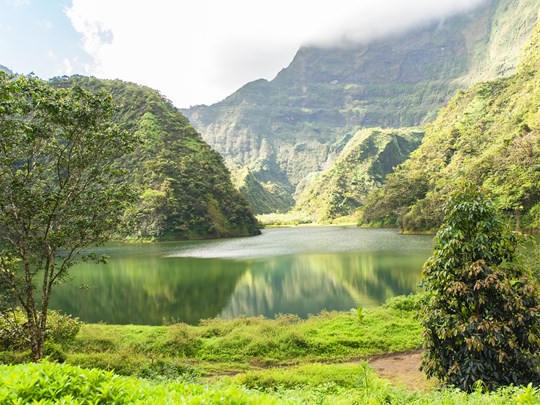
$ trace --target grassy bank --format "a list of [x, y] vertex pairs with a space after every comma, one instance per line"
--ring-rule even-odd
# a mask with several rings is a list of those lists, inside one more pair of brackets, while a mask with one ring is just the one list
[[343, 362], [376, 354], [417, 349], [420, 344], [420, 329], [412, 311], [405, 310], [400, 300], [394, 300], [386, 307], [347, 312], [323, 312], [304, 320], [294, 315], [279, 315], [275, 319], [255, 318], [240, 318], [231, 320], [213, 319], [203, 321], [197, 326], [182, 324], [154, 327], [150, 326], [88, 325], [83, 325], [75, 341], [66, 351], [67, 362], [87, 367], [96, 367], [113, 370], [117, 373], [125, 375], [140, 375], [146, 373], [174, 373], [200, 375], [226, 374], [277, 366], [285, 366], [316, 362]]
[[384, 307], [346, 312], [324, 312], [304, 320], [292, 315], [282, 315], [270, 320], [259, 317], [228, 320], [213, 319], [203, 321], [197, 326], [178, 324], [163, 326], [149, 326], [84, 324], [72, 344], [63, 347], [63, 357], [69, 364], [58, 364], [47, 361], [41, 364], [6, 365], [16, 360], [24, 360], [25, 353], [1, 353], [0, 378], [0, 403], [13, 404], [31, 403], [44, 404], [54, 403], [73, 404], [85, 403], [146, 404], [192, 403], [253, 404], [524, 404], [540, 404], [540, 392], [532, 387], [509, 388], [488, 394], [479, 390], [471, 394], [449, 389], [413, 390], [398, 386], [376, 376], [364, 359], [372, 355], [413, 350], [420, 346], [421, 332], [415, 316], [418, 296], [393, 298]]

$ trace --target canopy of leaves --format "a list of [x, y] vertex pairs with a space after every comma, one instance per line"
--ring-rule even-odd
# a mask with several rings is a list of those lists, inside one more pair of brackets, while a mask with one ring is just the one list
[[[109, 94], [102, 92], [94, 94], [75, 86], [68, 89], [54, 89], [35, 77], [14, 77], [0, 72], [0, 293], [2, 299], [0, 317], [12, 326], [13, 330], [31, 345], [34, 361], [42, 357], [49, 299], [54, 285], [65, 277], [81, 251], [89, 246], [105, 242], [114, 234], [133, 196], [133, 190], [120, 163], [120, 158], [132, 152], [136, 137], [113, 123], [116, 107]], [[16, 305], [20, 305], [29, 320], [23, 329], [5, 313]], [[39, 287], [39, 295], [33, 291]]]

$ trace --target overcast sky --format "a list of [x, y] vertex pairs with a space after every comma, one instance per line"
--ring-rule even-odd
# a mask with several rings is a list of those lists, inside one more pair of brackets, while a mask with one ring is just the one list
[[261, 78], [271, 79], [290, 63], [299, 47], [306, 44], [328, 46], [351, 41], [365, 41], [394, 32], [425, 24], [474, 7], [486, 0], [208, 0], [0, 0], [0, 63], [18, 73], [26, 74], [32, 72], [45, 79], [61, 75], [81, 74], [131, 81], [158, 89], [179, 108], [199, 104], [211, 104], [224, 98], [246, 83]]

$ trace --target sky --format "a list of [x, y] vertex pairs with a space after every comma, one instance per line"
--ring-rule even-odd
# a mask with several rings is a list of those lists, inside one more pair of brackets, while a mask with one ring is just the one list
[[263, 78], [270, 80], [291, 62], [300, 46], [345, 46], [354, 43], [362, 43], [411, 28], [438, 21], [458, 12], [467, 12], [486, 0], [207, 0], [0, 0], [0, 64], [19, 74], [33, 73], [44, 79], [59, 76], [77, 74], [130, 81], [157, 89], [178, 107], [185, 108], [199, 104], [211, 104], [223, 99], [248, 82]]

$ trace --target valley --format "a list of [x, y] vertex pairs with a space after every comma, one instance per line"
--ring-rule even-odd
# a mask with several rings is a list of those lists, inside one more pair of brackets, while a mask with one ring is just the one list
[[[459, 15], [404, 33], [364, 44], [328, 48], [305, 47], [300, 49], [290, 64], [271, 81], [259, 80], [247, 84], [223, 100], [210, 106], [202, 105], [182, 110], [204, 139], [223, 156], [238, 186], [258, 214], [289, 211], [297, 204], [303, 209], [302, 194], [308, 185], [322, 180], [344, 150], [360, 129], [376, 127], [386, 129], [426, 125], [435, 119], [439, 111], [457, 91], [479, 82], [512, 75], [516, 69], [520, 49], [525, 45], [538, 20], [538, 5], [536, 1], [489, 0], [471, 12]], [[364, 184], [351, 184], [350, 191], [357, 201], [346, 209], [350, 215], [369, 193]], [[402, 163], [409, 155], [402, 150], [394, 156], [394, 164]], [[367, 168], [362, 168], [368, 182], [381, 183]], [[326, 215], [313, 214], [313, 220], [320, 221]], [[339, 210], [326, 219], [344, 215]], [[310, 193], [327, 194], [322, 189]], [[370, 157], [376, 160], [377, 153]]]

